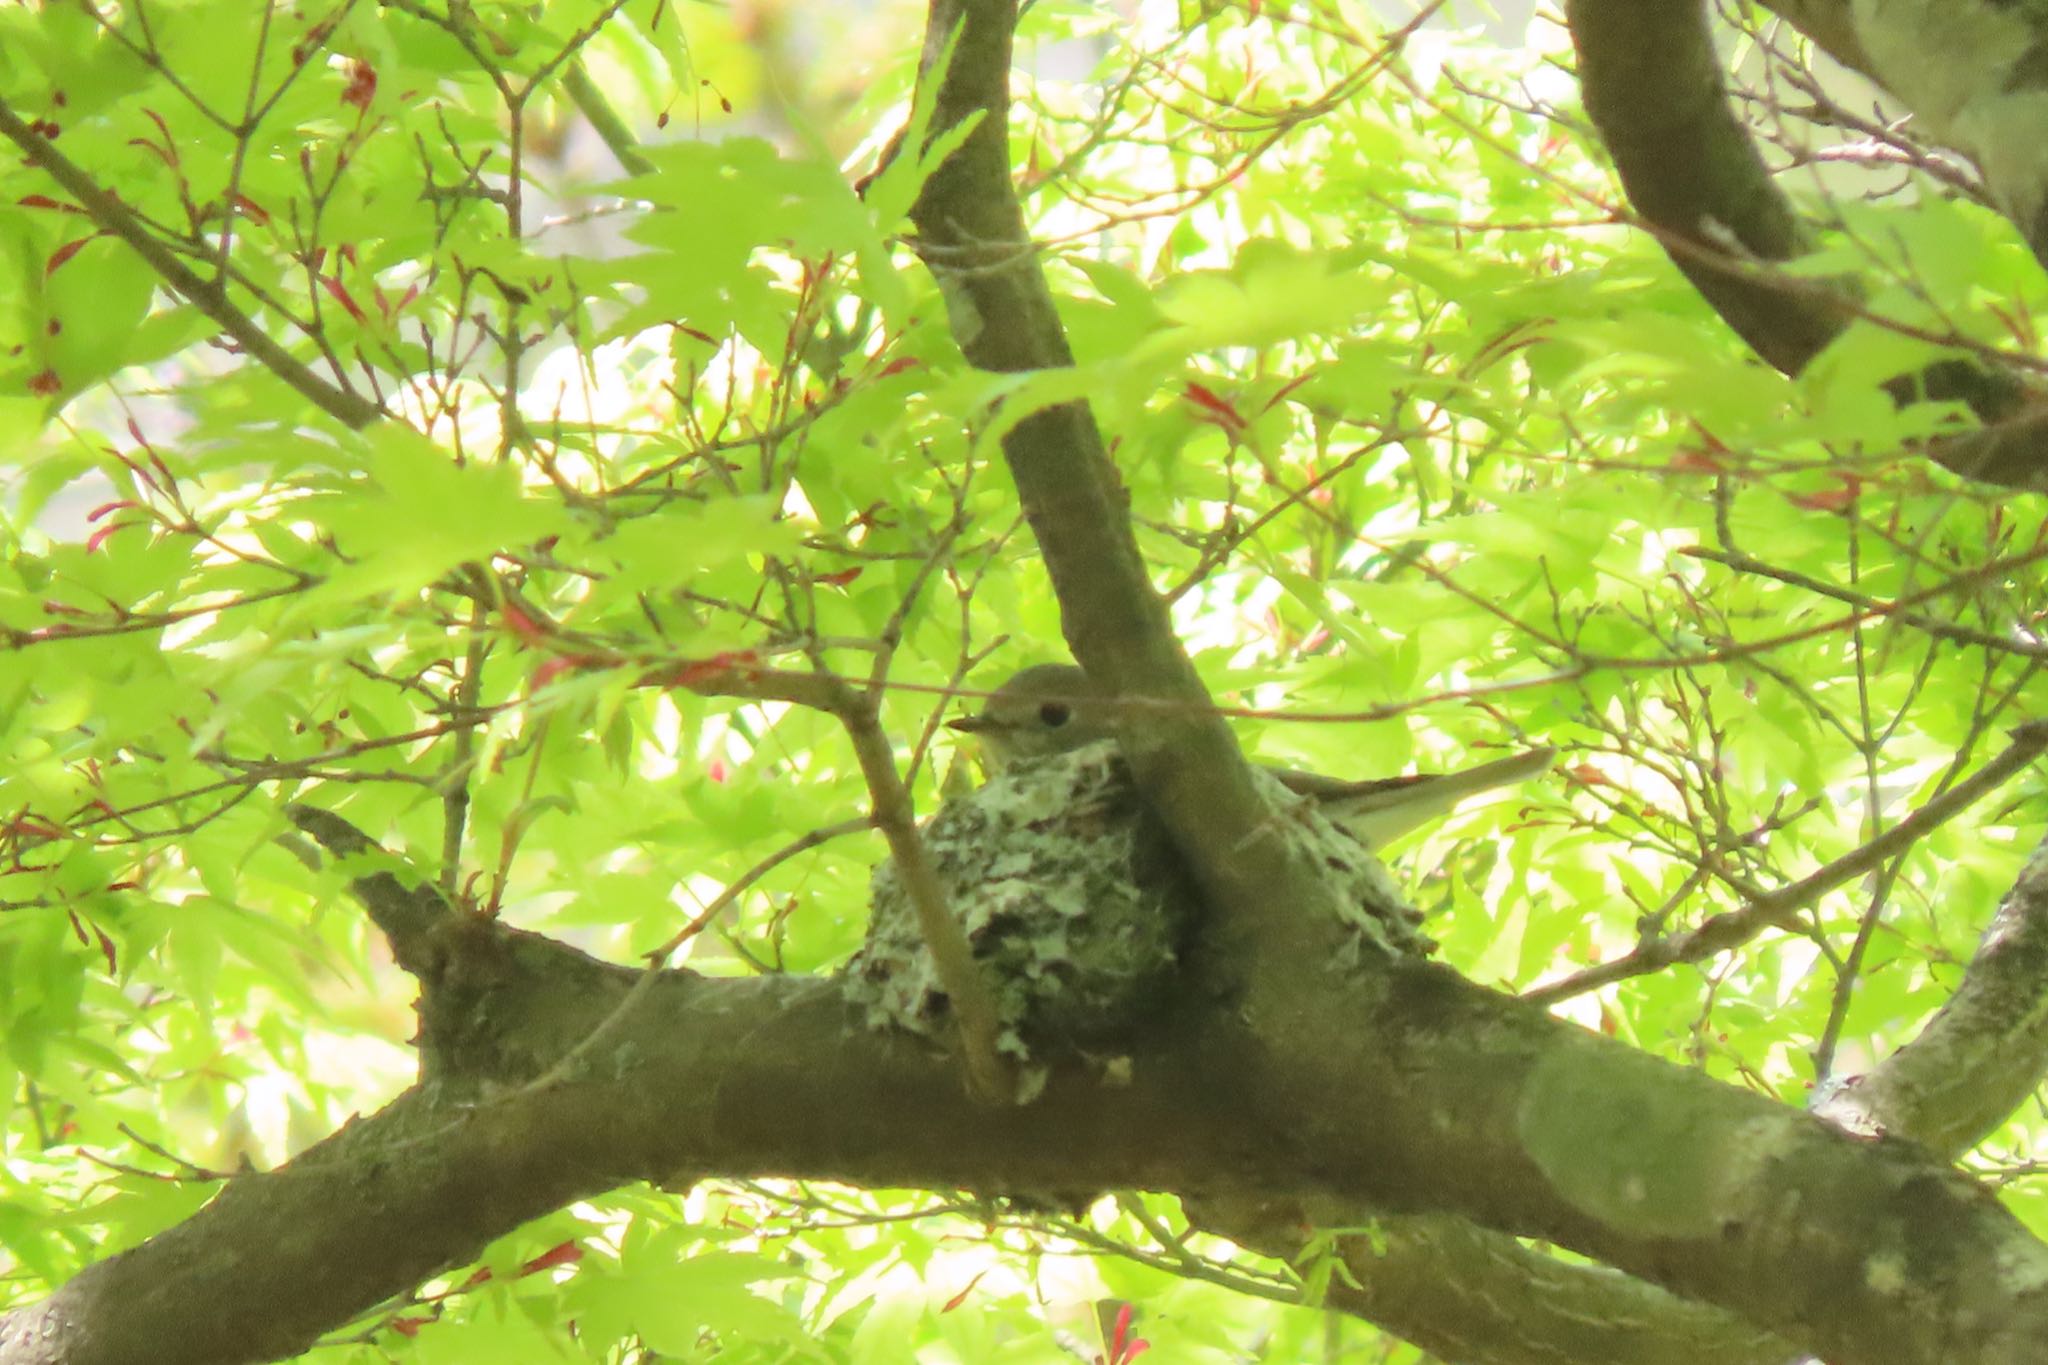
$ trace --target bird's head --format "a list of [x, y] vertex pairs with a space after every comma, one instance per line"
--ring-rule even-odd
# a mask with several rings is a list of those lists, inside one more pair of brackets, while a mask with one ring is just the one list
[[1080, 667], [1069, 664], [1044, 664], [1023, 669], [995, 690], [977, 713], [950, 721], [949, 728], [976, 736], [992, 767], [1059, 754], [1114, 737], [1112, 700]]

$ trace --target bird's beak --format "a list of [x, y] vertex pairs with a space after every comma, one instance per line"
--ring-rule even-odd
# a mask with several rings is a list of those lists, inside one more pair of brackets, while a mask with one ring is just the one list
[[957, 731], [972, 734], [982, 732], [995, 727], [990, 717], [984, 714], [974, 714], [956, 718], [945, 723], [947, 728]]

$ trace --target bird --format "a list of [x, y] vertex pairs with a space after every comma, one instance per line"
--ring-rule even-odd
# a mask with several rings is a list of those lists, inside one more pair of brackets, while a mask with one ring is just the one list
[[[1114, 738], [1117, 701], [1076, 664], [1051, 663], [1025, 667], [993, 691], [978, 712], [949, 721], [948, 727], [978, 740], [991, 769], [1059, 755]], [[1377, 849], [1450, 811], [1469, 796], [1524, 781], [1549, 767], [1557, 756], [1554, 748], [1544, 746], [1447, 774], [1352, 780], [1262, 764], [1290, 791], [1313, 800], [1342, 828], [1369, 849]]]

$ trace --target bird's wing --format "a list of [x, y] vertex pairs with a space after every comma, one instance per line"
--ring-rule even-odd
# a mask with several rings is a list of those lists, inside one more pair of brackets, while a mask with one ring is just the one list
[[1297, 770], [1271, 770], [1290, 790], [1324, 804], [1331, 815], [1377, 846], [1449, 810], [1465, 798], [1487, 790], [1524, 781], [1549, 767], [1557, 756], [1554, 748], [1542, 747], [1451, 773], [1349, 781]]

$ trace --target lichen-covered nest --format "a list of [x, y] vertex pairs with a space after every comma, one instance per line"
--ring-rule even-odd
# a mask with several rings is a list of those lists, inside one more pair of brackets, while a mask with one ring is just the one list
[[[922, 830], [926, 845], [998, 1001], [1002, 1049], [1024, 1060], [1065, 1049], [1099, 1047], [1139, 1024], [1162, 1004], [1205, 912], [1163, 829], [1138, 794], [1116, 745], [1104, 743], [1008, 767], [974, 793], [947, 803]], [[870, 1025], [943, 1037], [948, 1001], [892, 864], [873, 877], [869, 933], [844, 970], [850, 996], [865, 1006]], [[1431, 948], [1386, 871], [1363, 846], [1270, 776], [1258, 775], [1278, 819], [1330, 873], [1356, 933], [1388, 951], [1419, 956]]]

